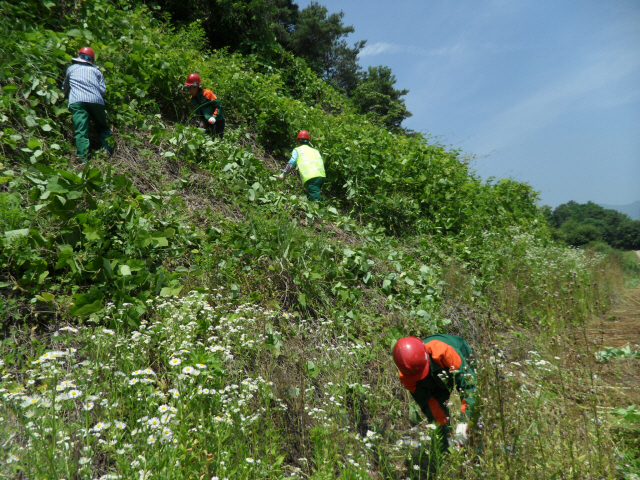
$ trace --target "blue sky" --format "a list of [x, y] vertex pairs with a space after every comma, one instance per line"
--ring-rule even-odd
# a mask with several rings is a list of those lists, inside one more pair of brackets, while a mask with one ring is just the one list
[[[388, 65], [397, 77], [396, 87], [411, 90], [404, 100], [414, 116], [404, 121], [404, 126], [436, 137], [441, 143], [475, 156], [474, 167], [482, 177], [510, 177], [530, 184], [541, 193], [541, 203], [556, 206], [570, 200], [620, 205], [640, 200], [640, 0], [597, 0], [489, 0], [485, 1], [447, 0], [386, 1], [374, 0], [319, 0], [332, 12], [344, 11], [344, 24], [354, 26], [356, 32], [347, 39], [351, 43], [364, 38], [368, 41], [360, 56], [360, 65]], [[311, 2], [304, 0], [297, 3], [303, 8]]]

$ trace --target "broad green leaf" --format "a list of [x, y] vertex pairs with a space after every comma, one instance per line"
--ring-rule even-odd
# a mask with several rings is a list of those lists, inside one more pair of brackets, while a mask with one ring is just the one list
[[183, 287], [179, 286], [180, 287], [164, 287], [160, 292], [160, 296], [175, 296], [179, 294]]
[[66, 32], [66, 35], [73, 37], [80, 37], [82, 36], [82, 32], [78, 29], [71, 29]]
[[2, 90], [5, 95], [6, 94], [14, 93], [19, 88], [15, 85], [6, 85], [2, 87]]
[[121, 275], [124, 276], [128, 276], [132, 275], [132, 273], [130, 267], [127, 265], [120, 265], [119, 270]]
[[62, 185], [57, 182], [53, 182], [48, 183], [46, 189], [48, 191], [55, 193], [63, 194], [69, 192], [69, 190]]
[[166, 247], [169, 245], [168, 240], [164, 237], [154, 237], [149, 240], [153, 243], [158, 247]]
[[4, 236], [8, 239], [12, 239], [23, 236], [27, 236], [29, 233], [29, 229], [21, 229], [17, 230], [5, 231]]
[[27, 147], [33, 150], [34, 149], [41, 146], [42, 144], [37, 138], [33, 137], [27, 142]]
[[47, 302], [52, 302], [55, 300], [55, 296], [52, 294], [48, 292], [41, 292], [40, 295], [36, 295], [37, 298], [42, 301]]
[[100, 299], [88, 304], [76, 305], [69, 310], [69, 314], [72, 316], [78, 316], [87, 315], [98, 312], [102, 309], [102, 300]]
[[130, 269], [133, 272], [142, 270], [146, 268], [146, 264], [143, 260], [131, 259], [126, 262], [126, 264]]

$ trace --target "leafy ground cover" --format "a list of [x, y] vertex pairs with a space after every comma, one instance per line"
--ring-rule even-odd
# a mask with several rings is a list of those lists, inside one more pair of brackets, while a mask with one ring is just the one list
[[[460, 154], [419, 135], [394, 135], [371, 124], [346, 99], [315, 76], [300, 59], [282, 57], [286, 72], [257, 57], [198, 51], [203, 33], [197, 24], [178, 32], [150, 15], [147, 7], [133, 3], [92, 0], [79, 4], [1, 3], [0, 134], [0, 297], [1, 343], [0, 473], [10, 478], [435, 478], [612, 478], [635, 473], [638, 446], [630, 433], [636, 418], [628, 398], [610, 392], [612, 362], [597, 362], [588, 322], [610, 310], [623, 283], [618, 261], [604, 254], [555, 245], [529, 186], [509, 180], [483, 183]], [[432, 429], [422, 420], [398, 382], [389, 351], [397, 337], [443, 331], [463, 335], [476, 350], [481, 418], [471, 448], [439, 459]], [[75, 51], [88, 42], [95, 49], [109, 85], [107, 102], [117, 152], [109, 159], [96, 152], [87, 166], [74, 165], [70, 117], [58, 88], [61, 73]], [[299, 128], [310, 129], [328, 167], [327, 201], [321, 205], [307, 203], [296, 183], [275, 183], [271, 178]], [[176, 89], [189, 71], [198, 71], [222, 99], [229, 127], [222, 142], [190, 125], [186, 98]]]

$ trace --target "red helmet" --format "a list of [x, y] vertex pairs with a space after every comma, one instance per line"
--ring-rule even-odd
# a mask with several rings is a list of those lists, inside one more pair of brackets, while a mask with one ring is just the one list
[[310, 140], [310, 136], [308, 132], [305, 130], [303, 130], [298, 133], [297, 138], [299, 140]]
[[78, 55], [78, 58], [82, 59], [82, 55], [88, 55], [91, 59], [91, 63], [95, 62], [95, 54], [92, 48], [88, 47], [82, 47], [78, 52], [77, 57]]
[[202, 83], [201, 78], [197, 73], [193, 73], [189, 74], [185, 83], [185, 86], [198, 86]]
[[415, 376], [419, 380], [423, 379], [429, 373], [429, 363], [424, 343], [420, 338], [414, 337], [405, 337], [397, 341], [393, 349], [393, 356], [395, 364], [403, 375], [408, 376]]

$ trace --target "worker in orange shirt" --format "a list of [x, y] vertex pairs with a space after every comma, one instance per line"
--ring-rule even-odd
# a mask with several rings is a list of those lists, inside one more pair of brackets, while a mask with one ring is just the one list
[[[471, 348], [460, 336], [437, 334], [421, 339], [417, 337], [406, 337], [397, 341], [393, 349], [394, 361], [399, 370], [400, 381], [410, 393], [429, 421], [439, 424], [442, 437], [441, 446], [442, 451], [446, 452], [450, 446], [464, 446], [468, 444], [468, 421], [475, 403], [473, 395], [475, 391], [475, 372], [469, 363], [472, 352]], [[454, 387], [462, 393], [461, 423], [459, 423], [454, 434], [451, 433], [449, 409], [446, 404]]]
[[189, 74], [185, 83], [184, 88], [188, 90], [190, 97], [191, 105], [195, 115], [199, 117], [201, 121], [201, 128], [205, 128], [213, 134], [222, 139], [225, 125], [225, 119], [221, 102], [211, 90], [201, 88], [202, 81], [200, 75], [196, 73]]

